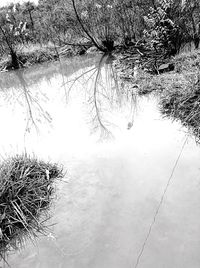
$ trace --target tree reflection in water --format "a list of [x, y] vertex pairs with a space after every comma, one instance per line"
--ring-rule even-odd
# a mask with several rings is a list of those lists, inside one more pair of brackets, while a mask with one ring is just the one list
[[[41, 97], [41, 95], [37, 100], [37, 95], [33, 96], [33, 92], [30, 91], [27, 87], [27, 85], [25, 80], [23, 77], [22, 72], [16, 72], [16, 74], [22, 86], [21, 89], [22, 89], [25, 102], [27, 109], [27, 115], [26, 132], [30, 132], [30, 130], [32, 127], [32, 126], [37, 130], [35, 131], [39, 131], [39, 128], [37, 124], [41, 122], [41, 118], [43, 118], [49, 123], [53, 122], [52, 121], [52, 119], [49, 113], [43, 109], [43, 108], [40, 103]], [[35, 113], [35, 115], [34, 117], [33, 110]], [[37, 112], [38, 115], [36, 115]]]
[[100, 141], [109, 139], [114, 137], [112, 129], [117, 127], [114, 122], [112, 116], [112, 111], [118, 111], [124, 107], [129, 106], [130, 110], [129, 118], [127, 125], [127, 129], [132, 128], [136, 111], [137, 105], [137, 94], [130, 86], [126, 84], [118, 78], [117, 73], [113, 66], [113, 57], [111, 56], [103, 55], [95, 66], [85, 70], [80, 74], [78, 74], [64, 84], [68, 86], [67, 93], [67, 97], [68, 99], [73, 88], [78, 87], [79, 83], [82, 87], [86, 85], [85, 91], [86, 90], [89, 97], [88, 100], [89, 108], [88, 113], [90, 114], [91, 118], [90, 122], [92, 130], [92, 133], [99, 133], [99, 139]]
[[[124, 127], [128, 129], [133, 128], [134, 117], [137, 106], [137, 94], [129, 85], [118, 78], [117, 73], [113, 65], [113, 57], [104, 55], [99, 58], [81, 58], [73, 61], [52, 63], [47, 66], [39, 66], [30, 70], [21, 70], [4, 74], [0, 78], [1, 97], [4, 93], [4, 101], [9, 102], [15, 109], [14, 105], [17, 104], [22, 107], [22, 111], [25, 116], [26, 125], [25, 128], [25, 135], [34, 130], [38, 133], [43, 128], [51, 126], [53, 114], [48, 110], [48, 103], [58, 96], [59, 103], [64, 102], [67, 107], [70, 99], [76, 102], [76, 97], [84, 96], [83, 100], [87, 99], [86, 105], [87, 117], [90, 117], [87, 121], [90, 126], [91, 132], [97, 134], [100, 141], [109, 139], [114, 137], [114, 131], [118, 126], [117, 116], [126, 114], [127, 118], [127, 123]], [[53, 86], [54, 82], [56, 87], [54, 91]], [[78, 95], [73, 93], [78, 91]]]
[[[23, 112], [25, 112], [25, 118], [26, 124], [25, 129], [24, 136], [32, 130], [35, 129], [35, 130], [38, 134], [40, 130], [39, 124], [41, 124], [45, 121], [49, 124], [51, 124], [52, 120], [51, 116], [43, 107], [41, 101], [43, 100], [47, 101], [48, 97], [43, 93], [41, 91], [37, 92], [30, 89], [24, 77], [23, 72], [21, 70], [13, 72], [14, 76], [13, 79], [15, 79], [17, 86], [17, 87], [8, 89], [1, 91], [4, 93], [5, 99], [8, 102], [13, 105], [17, 104], [23, 108]], [[26, 107], [26, 110], [24, 110], [24, 107]]]

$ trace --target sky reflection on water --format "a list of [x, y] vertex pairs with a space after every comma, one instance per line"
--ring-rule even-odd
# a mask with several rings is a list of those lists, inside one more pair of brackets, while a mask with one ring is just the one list
[[[119, 80], [110, 60], [100, 57], [94, 58], [80, 58], [60, 65], [59, 62], [1, 75], [0, 116], [1, 127], [0, 138], [1, 157], [17, 152], [27, 151], [45, 159], [50, 159], [63, 164], [67, 172], [65, 181], [57, 186], [57, 198], [53, 207], [51, 223], [57, 223], [50, 230], [49, 236], [39, 238], [36, 242], [36, 246], [28, 243], [25, 249], [9, 257], [10, 267], [21, 268], [65, 268], [116, 268], [133, 267], [140, 251], [168, 180], [186, 135], [180, 124], [162, 118], [159, 111], [156, 97], [139, 97], [130, 87]], [[199, 149], [191, 137], [186, 145], [161, 209], [142, 257], [140, 267], [144, 268], [155, 267], [186, 268], [190, 267], [195, 268], [200, 266], [199, 248], [200, 244], [199, 236], [200, 203], [199, 186], [200, 165], [199, 161], [200, 153]]]

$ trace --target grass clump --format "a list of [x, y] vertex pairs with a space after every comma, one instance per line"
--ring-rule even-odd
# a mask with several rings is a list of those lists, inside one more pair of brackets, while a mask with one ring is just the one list
[[176, 120], [180, 120], [183, 125], [189, 128], [196, 138], [199, 143], [200, 139], [200, 50], [197, 50], [190, 53], [184, 53], [179, 55], [174, 59], [175, 63], [175, 71], [170, 74], [166, 74], [163, 77], [163, 84], [164, 88], [161, 95], [160, 105], [161, 111], [164, 115], [169, 116]]
[[199, 78], [195, 81], [191, 81], [190, 86], [189, 84], [187, 88], [179, 87], [174, 88], [171, 90], [166, 91], [162, 94], [160, 103], [161, 111], [164, 115], [169, 116], [174, 119], [176, 120], [180, 120], [183, 125], [189, 128], [191, 131], [195, 136], [198, 142], [200, 141], [200, 75]]
[[52, 201], [54, 190], [53, 183], [55, 179], [63, 177], [62, 170], [56, 164], [46, 163], [44, 161], [40, 161], [35, 158], [28, 157], [27, 155], [18, 155], [5, 160], [0, 166], [0, 256], [4, 259], [8, 252], [14, 249], [18, 249], [24, 242], [28, 238], [32, 239], [35, 236], [37, 236], [37, 232], [45, 233], [45, 222], [49, 217], [48, 209]]

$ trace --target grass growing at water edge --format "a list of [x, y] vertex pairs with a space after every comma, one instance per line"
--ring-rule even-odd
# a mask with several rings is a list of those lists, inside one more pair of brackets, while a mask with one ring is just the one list
[[[174, 71], [166, 72], [157, 75], [153, 75], [143, 68], [137, 58], [127, 54], [125, 60], [123, 55], [121, 61], [116, 62], [120, 75], [122, 80], [126, 80], [132, 88], [132, 90], [141, 95], [147, 94], [153, 92], [160, 98], [160, 109], [164, 116], [168, 116], [174, 120], [178, 120], [194, 134], [198, 141], [200, 141], [200, 50], [195, 50], [186, 53], [182, 53], [170, 59], [170, 63], [174, 64]], [[138, 66], [136, 72], [134, 66]]]
[[175, 58], [175, 71], [170, 74], [165, 74], [163, 81], [164, 88], [161, 94], [160, 103], [160, 107], [161, 111], [164, 115], [169, 116], [173, 119], [180, 120], [182, 124], [188, 128], [195, 136], [197, 141], [200, 142], [200, 50], [189, 53], [184, 53], [180, 55]]
[[59, 178], [63, 177], [62, 168], [55, 164], [47, 163], [34, 158], [32, 158], [26, 155], [18, 155], [3, 161], [0, 166], [0, 179], [1, 177], [0, 186], [0, 256], [5, 260], [6, 256], [11, 250], [20, 248], [24, 243], [25, 240], [34, 238], [38, 232], [45, 233], [46, 227], [46, 220], [50, 217], [49, 210], [50, 205], [53, 198], [54, 188], [54, 181]]

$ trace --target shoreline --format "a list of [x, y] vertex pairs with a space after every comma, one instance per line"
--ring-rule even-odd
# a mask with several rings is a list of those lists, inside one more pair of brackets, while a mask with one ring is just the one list
[[[183, 52], [171, 58], [166, 58], [157, 65], [155, 70], [155, 65], [152, 65], [153, 60], [147, 62], [139, 52], [133, 47], [129, 47], [126, 49], [117, 49], [112, 53], [115, 58], [113, 64], [122, 81], [129, 84], [134, 91], [141, 95], [149, 94], [153, 92], [159, 95], [160, 109], [163, 115], [169, 117], [173, 120], [179, 120], [185, 126], [187, 126], [190, 131], [195, 134], [196, 139], [200, 142], [200, 107], [200, 81], [200, 49], [189, 52]], [[19, 59], [23, 66], [22, 68], [27, 68], [34, 65], [47, 62], [56, 61], [63, 57], [71, 58], [77, 56], [90, 54], [99, 52], [93, 47], [88, 47], [88, 49], [81, 47], [72, 47], [66, 46], [61, 48], [47, 47], [42, 47], [29, 51], [22, 52], [18, 54]], [[5, 60], [0, 65], [1, 72], [13, 70], [11, 67], [9, 70], [9, 59]]]
[[[58, 58], [65, 57], [70, 58], [72, 57], [84, 55], [88, 53], [92, 53], [96, 52], [96, 49], [92, 46], [88, 46], [88, 48], [86, 48], [84, 44], [83, 45], [77, 46], [72, 46], [52, 47], [53, 46], [48, 47], [35, 45], [28, 46], [23, 49], [19, 50], [19, 52], [17, 52], [18, 61], [20, 68], [18, 68], [18, 71], [20, 69], [27, 68], [34, 65], [43, 63], [47, 62], [56, 61], [60, 59]], [[4, 56], [4, 57], [0, 62], [0, 72], [5, 72], [13, 70], [17, 70], [17, 69], [13, 67], [9, 56]]]
[[[189, 52], [183, 52], [169, 59], [167, 63], [162, 64], [162, 72], [155, 74], [140, 64], [139, 59], [130, 54], [128, 55], [119, 55], [118, 59], [115, 62], [115, 68], [118, 70], [120, 78], [131, 86], [139, 95], [156, 94], [159, 98], [159, 106], [160, 110], [163, 115], [172, 119], [180, 121], [182, 125], [187, 127], [189, 132], [195, 136], [196, 142], [200, 143], [200, 49]], [[173, 69], [168, 68], [173, 65]]]

